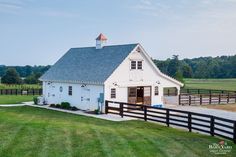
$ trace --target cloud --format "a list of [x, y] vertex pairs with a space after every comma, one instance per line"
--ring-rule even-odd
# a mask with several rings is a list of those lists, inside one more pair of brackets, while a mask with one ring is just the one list
[[47, 11], [41, 11], [39, 14], [46, 16], [52, 17], [56, 17], [69, 18], [75, 18], [80, 16], [78, 13], [74, 12], [62, 11], [51, 10]]
[[9, 13], [14, 13], [21, 9], [23, 7], [21, 5], [12, 3], [4, 2], [0, 2], [0, 12]]

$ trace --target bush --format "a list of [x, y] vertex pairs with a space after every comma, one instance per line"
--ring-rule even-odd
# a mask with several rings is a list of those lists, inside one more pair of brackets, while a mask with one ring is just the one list
[[56, 107], [56, 105], [54, 104], [50, 104], [50, 107]]
[[39, 98], [35, 97], [33, 99], [35, 105], [39, 104], [38, 103], [38, 99]]
[[71, 108], [72, 111], [77, 111], [78, 109], [78, 108], [74, 106], [72, 107]]
[[94, 110], [95, 114], [100, 114], [99, 110], [97, 109]]
[[61, 104], [61, 108], [66, 109], [70, 109], [70, 107], [71, 107], [69, 102], [62, 102]]
[[61, 108], [61, 105], [60, 104], [56, 104], [55, 107], [57, 108]]

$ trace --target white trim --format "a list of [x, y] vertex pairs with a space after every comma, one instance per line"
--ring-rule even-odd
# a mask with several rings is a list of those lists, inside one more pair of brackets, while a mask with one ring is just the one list
[[184, 86], [184, 84], [169, 76], [161, 72], [159, 69], [154, 63], [151, 59], [151, 58], [140, 44], [138, 44], [136, 48], [135, 46], [135, 49], [139, 46], [141, 50], [147, 59], [151, 64], [157, 72], [159, 74], [164, 78], [169, 79], [167, 80], [171, 81], [176, 84], [182, 87]]

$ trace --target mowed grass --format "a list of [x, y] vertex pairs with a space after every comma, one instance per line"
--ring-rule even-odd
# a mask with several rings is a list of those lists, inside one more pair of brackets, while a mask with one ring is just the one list
[[[185, 157], [205, 157], [216, 156], [208, 151], [209, 144], [218, 143], [220, 139], [209, 136], [193, 133], [189, 133], [185, 131], [170, 128], [153, 123], [141, 121], [112, 122], [103, 120], [54, 111], [24, 106], [25, 107], [0, 108], [0, 156], [9, 157], [65, 157], [76, 157], [80, 156], [85, 157], [135, 157], [166, 157], [170, 156]], [[226, 142], [233, 147], [232, 151], [224, 156], [236, 156], [236, 152], [235, 145], [230, 141]]]
[[19, 104], [23, 102], [32, 101], [33, 101], [33, 97], [34, 97], [36, 96], [28, 95], [0, 95], [0, 104]]
[[184, 80], [185, 82], [185, 88], [202, 89], [207, 89], [224, 90], [229, 90], [236, 91], [236, 79], [186, 79]]

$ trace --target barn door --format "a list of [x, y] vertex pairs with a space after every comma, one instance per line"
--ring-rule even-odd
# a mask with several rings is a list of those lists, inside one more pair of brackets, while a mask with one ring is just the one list
[[144, 104], [145, 105], [151, 105], [151, 88], [149, 85], [148, 87], [144, 87], [144, 99], [143, 97], [144, 101], [143, 100]]
[[128, 90], [128, 103], [132, 104], [136, 104], [137, 96], [137, 88], [135, 87], [129, 87]]
[[82, 87], [84, 88], [81, 88], [81, 100], [80, 109], [85, 110], [89, 110], [90, 108], [90, 89], [86, 87]]

